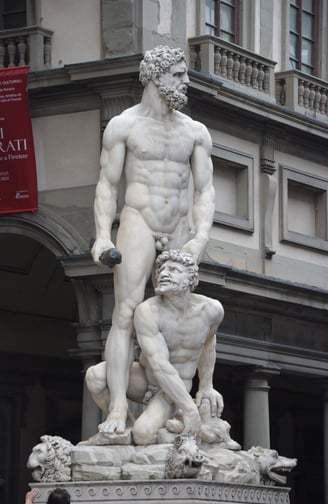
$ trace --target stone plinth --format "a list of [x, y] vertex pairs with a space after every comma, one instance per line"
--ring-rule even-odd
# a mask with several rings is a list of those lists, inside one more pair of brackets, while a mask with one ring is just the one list
[[149, 480], [147, 481], [121, 481], [97, 482], [93, 481], [87, 482], [76, 482], [61, 484], [34, 484], [30, 485], [39, 490], [39, 496], [34, 500], [35, 504], [46, 504], [48, 493], [57, 486], [64, 488], [71, 494], [71, 503], [88, 504], [120, 503], [129, 504], [135, 503], [142, 504], [162, 504], [166, 502], [173, 504], [205, 504], [209, 503], [222, 504], [248, 503], [265, 504], [289, 504], [289, 488], [247, 485], [224, 484], [210, 481], [190, 480]]

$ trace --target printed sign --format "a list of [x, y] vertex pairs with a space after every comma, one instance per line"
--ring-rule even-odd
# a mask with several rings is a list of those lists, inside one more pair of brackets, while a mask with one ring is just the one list
[[31, 122], [27, 92], [27, 82], [28, 66], [0, 69], [0, 214], [18, 212], [23, 212], [37, 210], [37, 186], [36, 169]]

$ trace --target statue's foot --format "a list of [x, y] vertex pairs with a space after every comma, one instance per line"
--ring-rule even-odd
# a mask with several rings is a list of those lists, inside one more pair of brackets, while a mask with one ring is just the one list
[[121, 414], [123, 413], [113, 410], [109, 414], [105, 421], [103, 423], [99, 424], [98, 429], [99, 433], [110, 434], [124, 434], [126, 427], [126, 414]]

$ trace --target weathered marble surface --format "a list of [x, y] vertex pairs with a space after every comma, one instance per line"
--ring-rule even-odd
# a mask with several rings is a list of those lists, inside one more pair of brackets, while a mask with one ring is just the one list
[[[192, 255], [180, 250], [171, 250], [160, 253], [155, 262], [156, 295], [139, 304], [135, 310], [134, 325], [141, 352], [139, 360], [134, 362], [129, 369], [128, 377], [127, 398], [144, 405], [143, 413], [132, 424], [132, 442], [140, 446], [158, 443], [159, 430], [165, 428], [173, 434], [197, 435], [203, 442], [214, 443], [225, 442], [227, 448], [240, 449], [239, 445], [230, 438], [230, 425], [221, 418], [224, 405], [222, 396], [213, 386], [213, 377], [216, 358], [216, 331], [224, 316], [224, 309], [219, 301], [193, 292], [198, 283], [198, 267]], [[110, 402], [111, 390], [108, 386], [108, 370], [110, 366], [108, 362], [102, 362], [87, 369], [86, 382], [89, 390], [97, 405], [107, 414]], [[99, 427], [99, 433], [87, 440], [87, 444], [105, 445], [108, 438], [108, 444], [122, 444], [121, 434], [105, 427], [106, 422]], [[190, 394], [193, 378], [198, 370], [199, 384], [195, 399]], [[128, 435], [124, 443], [128, 442]]]
[[[51, 438], [58, 448], [55, 454], [50, 439], [34, 447], [28, 461], [28, 466], [32, 471], [32, 477], [37, 481], [43, 482], [88, 481], [135, 480], [145, 480], [187, 478], [195, 478], [225, 483], [279, 485], [286, 483], [286, 478], [281, 472], [289, 472], [296, 466], [297, 460], [280, 456], [276, 451], [259, 447], [254, 447], [247, 451], [239, 450], [235, 451], [227, 449], [224, 443], [218, 444], [208, 444], [204, 443], [198, 446], [194, 438], [181, 435], [177, 435], [173, 443], [144, 446], [121, 445], [99, 446], [68, 445], [66, 441], [59, 437], [43, 436], [43, 438]], [[63, 462], [61, 446], [67, 451]]]
[[[240, 504], [244, 503], [271, 504], [290, 504], [289, 488], [269, 487], [254, 485], [247, 485], [225, 484], [214, 482], [194, 480], [158, 480], [156, 481], [144, 481], [132, 482], [128, 481], [98, 482], [79, 482], [65, 483], [62, 487], [66, 488], [71, 495], [71, 502], [82, 504], [118, 503], [131, 504], [137, 502], [141, 504], [162, 504], [166, 501], [172, 504], [219, 504]], [[47, 497], [50, 491], [56, 486], [52, 484], [33, 484], [32, 486], [38, 488], [39, 494], [35, 500], [35, 504], [46, 504]]]
[[[144, 87], [141, 102], [111, 119], [104, 132], [102, 151], [100, 161], [101, 169], [95, 197], [95, 214], [96, 238], [91, 251], [95, 262], [114, 267], [114, 286], [115, 304], [110, 332], [105, 348], [106, 379], [110, 395], [101, 408], [106, 410], [106, 419], [99, 427], [99, 431], [120, 434], [125, 431], [128, 407], [126, 396], [132, 351], [133, 317], [135, 308], [143, 301], [146, 283], [151, 275], [157, 251], [179, 248], [191, 254], [198, 264], [203, 257], [212, 225], [215, 207], [215, 198], [212, 177], [213, 169], [211, 160], [212, 140], [206, 127], [180, 111], [187, 102], [186, 94], [189, 81], [185, 55], [181, 49], [160, 46], [146, 52], [140, 66], [140, 80]], [[111, 236], [112, 225], [116, 217], [119, 182], [125, 177], [126, 184], [123, 208], [120, 214], [120, 222], [115, 245]], [[190, 197], [189, 190], [193, 186], [194, 198]], [[191, 213], [193, 222], [191, 234], [190, 218]]]

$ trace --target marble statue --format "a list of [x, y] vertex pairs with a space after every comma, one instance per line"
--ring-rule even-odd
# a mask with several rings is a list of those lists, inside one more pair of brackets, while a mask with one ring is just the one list
[[73, 444], [59, 436], [44, 435], [40, 437], [41, 443], [37, 444], [32, 450], [27, 462], [27, 468], [32, 469], [32, 476], [35, 481], [50, 482], [56, 481], [60, 482], [71, 481], [71, 455]]
[[195, 437], [187, 436], [177, 435], [167, 457], [165, 468], [165, 478], [168, 479], [193, 478], [200, 476], [202, 465], [205, 459], [198, 446]]
[[[34, 447], [30, 456], [28, 467], [33, 471], [32, 476], [35, 481], [42, 483], [53, 483], [66, 481], [81, 482], [131, 480], [136, 481], [187, 478], [195, 478], [199, 480], [214, 481], [222, 484], [253, 485], [263, 485], [267, 487], [280, 486], [286, 484], [286, 473], [292, 471], [296, 466], [298, 460], [281, 456], [274, 450], [254, 447], [247, 451], [240, 450], [235, 451], [227, 449], [218, 444], [197, 443], [194, 437], [181, 435], [177, 435], [172, 443], [144, 446], [127, 446], [121, 445], [105, 446], [84, 446], [80, 444], [71, 448], [71, 454], [65, 463], [65, 480], [62, 471], [57, 468], [61, 466], [56, 458], [50, 456], [47, 465], [48, 470], [41, 472], [39, 466], [44, 464], [44, 457], [35, 456], [39, 446]], [[42, 446], [42, 453], [46, 454], [45, 446]]]
[[265, 485], [270, 486], [286, 484], [287, 480], [286, 476], [280, 473], [286, 473], [291, 471], [297, 466], [297, 459], [285, 457], [278, 454], [276, 450], [259, 447], [253, 447], [247, 451], [240, 450], [236, 451], [228, 450], [217, 445], [208, 445], [206, 449], [207, 461], [207, 467], [211, 475], [210, 479], [223, 483], [249, 484], [256, 485]]
[[[95, 207], [96, 239], [92, 248], [93, 261], [113, 267], [115, 304], [110, 332], [105, 345], [105, 360], [86, 371], [86, 384], [94, 400], [106, 416], [95, 435], [75, 446], [58, 436], [45, 435], [33, 449], [27, 464], [34, 480], [43, 483], [53, 483], [66, 481], [87, 482], [194, 478], [222, 483], [265, 485], [285, 484], [286, 479], [278, 473], [294, 469], [297, 460], [279, 456], [276, 451], [257, 447], [245, 451], [230, 437], [230, 424], [222, 419], [224, 404], [222, 395], [212, 387], [216, 356], [216, 331], [225, 316], [220, 301], [193, 292], [198, 283], [198, 265], [205, 251], [214, 214], [214, 193], [212, 177], [211, 138], [205, 126], [184, 115], [180, 110], [187, 102], [186, 94], [189, 81], [183, 50], [160, 46], [147, 52], [140, 66], [140, 79], [144, 87], [141, 103], [126, 110], [109, 122], [104, 132], [100, 175], [96, 190]], [[125, 199], [115, 245], [111, 237], [112, 224], [116, 216], [118, 186], [123, 175], [126, 181]], [[135, 419], [128, 410], [128, 399], [143, 404], [143, 412]], [[144, 300], [146, 283], [153, 272], [155, 296]], [[133, 341], [135, 333], [140, 349], [139, 361], [133, 362]], [[193, 379], [197, 371], [199, 380], [195, 399], [191, 394]], [[86, 501], [92, 501], [95, 491], [91, 489]], [[192, 233], [189, 220], [191, 212], [193, 216]], [[109, 495], [110, 489], [104, 488], [103, 496]], [[191, 188], [193, 188], [193, 202], [191, 207]], [[137, 493], [131, 486], [131, 496]]]
[[[129, 380], [129, 371], [133, 358], [132, 338], [134, 309], [143, 301], [146, 282], [151, 274], [157, 251], [179, 248], [191, 254], [198, 263], [202, 257], [207, 244], [214, 213], [214, 191], [212, 181], [211, 138], [205, 126], [179, 111], [187, 102], [186, 94], [189, 81], [185, 57], [183, 50], [160, 46], [146, 52], [140, 67], [140, 80], [144, 87], [143, 95], [140, 103], [126, 110], [109, 121], [103, 136], [103, 144], [100, 162], [101, 168], [95, 199], [95, 211], [96, 239], [92, 248], [92, 254], [95, 262], [114, 266], [114, 284], [115, 306], [112, 319], [112, 325], [105, 347], [106, 375], [107, 386], [110, 390], [110, 399], [105, 420], [99, 427], [99, 432], [123, 434], [125, 430], [128, 407], [126, 396]], [[111, 228], [116, 215], [118, 186], [124, 174], [126, 182], [125, 201], [120, 216], [120, 223], [115, 246], [111, 237]], [[194, 406], [189, 408], [186, 416], [187, 430], [195, 430], [191, 425], [194, 419], [199, 426], [198, 412]], [[189, 191], [191, 180], [193, 187], [193, 201], [191, 209]], [[191, 212], [193, 217], [193, 233], [191, 233], [189, 220]]]
[[[223, 396], [213, 388], [213, 376], [216, 358], [216, 329], [223, 319], [224, 311], [219, 301], [192, 292], [198, 284], [198, 268], [192, 255], [178, 250], [163, 251], [156, 260], [155, 276], [156, 280], [156, 295], [139, 304], [135, 311], [134, 325], [138, 342], [141, 350], [139, 362], [134, 362], [131, 367], [127, 393], [128, 399], [142, 403], [147, 395], [147, 403], [143, 412], [135, 421], [132, 430], [134, 443], [140, 445], [157, 444], [159, 430], [165, 427], [174, 434], [197, 435], [210, 430], [214, 442], [230, 440], [231, 444], [235, 443], [228, 434], [229, 425], [219, 420], [223, 409]], [[107, 383], [106, 374], [108, 363], [103, 362], [87, 369], [86, 382], [93, 399], [103, 411], [107, 413], [110, 400], [110, 393]], [[198, 369], [199, 385], [195, 400], [190, 395], [193, 377]], [[236, 442], [235, 450], [241, 448]]]

